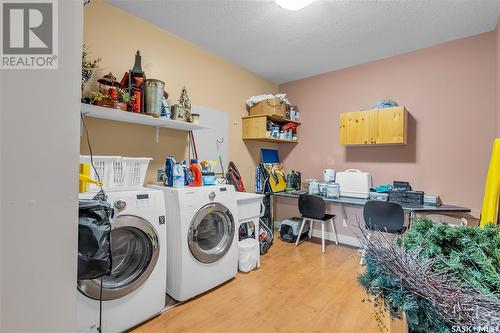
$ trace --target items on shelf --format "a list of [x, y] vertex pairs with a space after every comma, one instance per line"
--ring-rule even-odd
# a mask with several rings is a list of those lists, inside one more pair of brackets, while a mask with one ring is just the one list
[[292, 141], [297, 141], [298, 138], [297, 133], [297, 123], [285, 123], [281, 124], [268, 120], [267, 123], [267, 127], [266, 136], [270, 138]]
[[182, 121], [191, 122], [191, 103], [188, 97], [186, 87], [183, 87], [181, 93], [178, 104], [173, 105], [171, 109], [172, 117], [173, 120], [178, 120]]
[[202, 171], [197, 159], [191, 159], [189, 169], [191, 176], [192, 174], [190, 181], [188, 185], [193, 187], [197, 187], [202, 186]]
[[130, 100], [129, 96], [120, 88], [120, 84], [115, 77], [111, 72], [96, 81], [99, 83], [98, 91], [93, 91], [90, 93], [91, 103], [100, 106], [111, 108], [119, 109], [125, 111], [127, 111]]
[[270, 94], [253, 96], [246, 101], [246, 106], [250, 115], [243, 118], [243, 125], [242, 138], [245, 140], [254, 140], [270, 142], [289, 142], [298, 143], [299, 112], [297, 106], [292, 106], [284, 94], [274, 95]]
[[285, 113], [285, 119], [288, 119], [294, 121], [299, 121], [300, 119], [300, 113], [298, 107], [296, 106], [290, 105], [292, 106], [287, 107]]
[[[187, 91], [185, 87], [182, 90], [179, 102], [171, 108], [167, 100], [169, 95], [165, 90], [165, 82], [158, 79], [146, 79], [146, 75], [142, 68], [142, 59], [139, 49], [135, 55], [135, 60], [133, 68], [124, 73], [123, 77], [119, 83], [115, 76], [110, 72], [98, 80], [99, 85], [98, 90], [92, 91], [86, 97], [82, 99], [82, 103], [93, 104], [100, 106], [149, 115], [157, 118], [170, 119], [199, 124], [200, 114], [191, 114], [191, 103], [187, 95]], [[91, 77], [101, 58], [91, 61], [86, 59], [87, 53], [84, 51], [82, 58], [82, 91], [84, 85]]]
[[287, 175], [287, 179], [286, 192], [291, 192], [296, 191], [301, 189], [301, 173], [297, 171], [293, 170], [289, 171]]
[[251, 109], [254, 106], [264, 101], [269, 100], [276, 99], [280, 101], [282, 103], [288, 105], [292, 105], [286, 97], [286, 94], [274, 94], [276, 95], [270, 94], [262, 94], [260, 95], [253, 96], [247, 99], [246, 103], [247, 109]]
[[335, 169], [329, 168], [323, 170], [323, 178], [325, 183], [328, 183], [335, 182]]
[[341, 196], [361, 198], [365, 199], [369, 198], [370, 189], [372, 186], [372, 180], [371, 175], [367, 172], [363, 172], [359, 170], [355, 169], [349, 169], [343, 172], [338, 172], [336, 176], [336, 181], [340, 186], [340, 194]]
[[165, 90], [163, 93], [161, 109], [160, 117], [163, 118], [170, 119], [171, 117], [171, 112], [170, 107], [168, 103], [168, 94]]
[[164, 185], [167, 186], [173, 186], [173, 175], [174, 169], [176, 162], [173, 156], [172, 155], [168, 155], [165, 162], [165, 176]]
[[204, 186], [213, 185], [217, 185], [215, 170], [217, 163], [218, 162], [214, 160], [208, 161], [204, 160], [200, 162], [200, 163], [202, 170], [202, 185]]
[[194, 124], [199, 124], [199, 122], [200, 114], [195, 113], [191, 113], [191, 120], [190, 122]]
[[183, 187], [184, 187], [184, 171], [182, 165], [178, 162], [176, 162], [173, 168], [172, 175], [172, 187], [178, 187], [176, 188]]
[[147, 79], [145, 82], [145, 98], [146, 114], [150, 115], [158, 119], [161, 115], [162, 103], [164, 92], [164, 88], [165, 84], [163, 81], [156, 79]]
[[413, 191], [412, 187], [408, 181], [393, 181], [393, 184], [387, 184], [379, 185], [370, 190], [370, 194], [369, 197], [371, 200], [396, 202], [406, 206], [430, 205], [438, 206], [441, 204], [439, 196], [431, 194], [426, 194], [422, 191]]
[[388, 100], [381, 100], [375, 103], [371, 108], [389, 108], [398, 106], [398, 103], [390, 99], [386, 99]]
[[[144, 186], [144, 182], [148, 166], [152, 158], [111, 156], [93, 156], [92, 160], [95, 167], [91, 167], [91, 156], [80, 155], [80, 171], [83, 175], [97, 180], [102, 186], [103, 190], [127, 190], [140, 188]], [[100, 188], [99, 184], [91, 183], [87, 186], [81, 187], [82, 192], [92, 191]]]
[[84, 43], [83, 45], [82, 58], [82, 73], [81, 88], [82, 92], [83, 92], [85, 84], [90, 81], [93, 75], [95, 70], [98, 66], [99, 64], [102, 60], [100, 57], [93, 60], [89, 59], [88, 58], [88, 51], [87, 47]]
[[199, 163], [197, 159], [191, 159], [188, 167], [187, 161], [177, 162], [172, 155], [169, 155], [165, 162], [165, 175], [163, 182], [165, 186], [176, 187], [192, 186], [192, 187], [216, 185], [217, 181], [215, 170], [218, 161], [214, 160], [208, 161], [204, 160]]
[[308, 187], [307, 192], [308, 194], [317, 195], [332, 199], [336, 199], [340, 197], [340, 185], [336, 183], [332, 182], [321, 182], [315, 179], [310, 179], [306, 181]]
[[141, 113], [145, 113], [145, 102], [144, 98], [145, 92], [145, 87], [144, 83], [146, 79], [146, 76], [142, 68], [140, 51], [138, 50], [135, 56], [135, 60], [133, 68], [128, 72], [128, 80], [127, 91], [134, 97], [134, 101], [132, 105], [132, 112]]
[[278, 117], [284, 119], [295, 121], [299, 121], [300, 117], [300, 113], [297, 106], [293, 106], [290, 102], [286, 97], [286, 94], [264, 94], [250, 97], [246, 102], [246, 107], [248, 111], [250, 116], [257, 115], [270, 115]]

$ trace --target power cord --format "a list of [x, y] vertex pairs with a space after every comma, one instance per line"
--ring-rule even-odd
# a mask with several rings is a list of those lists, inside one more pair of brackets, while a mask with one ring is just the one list
[[[83, 127], [84, 127], [87, 144], [89, 151], [90, 158], [90, 162], [96, 177], [99, 183], [101, 183], [101, 178], [95, 166], [93, 159], [93, 152], [89, 136], [88, 128], [87, 128], [84, 115], [81, 112], [81, 119]], [[103, 296], [102, 298], [103, 290], [103, 278], [101, 275], [100, 279], [100, 283], [99, 306], [99, 324], [97, 328], [97, 332], [102, 333], [103, 329], [102, 324], [102, 312]], [[98, 199], [103, 201], [107, 201], [107, 197], [103, 188], [101, 184], [97, 186], [99, 186], [100, 190], [93, 199]]]
[[[83, 113], [81, 113], [81, 121], [85, 131], [86, 140], [89, 151], [90, 158], [90, 162], [97, 179], [98, 182], [101, 183], [101, 178], [95, 166], [93, 159], [93, 152], [91, 144], [88, 130]], [[103, 189], [102, 185], [98, 185], [100, 189], [99, 193], [98, 193], [94, 199], [99, 199], [103, 201], [106, 201], [107, 197]]]

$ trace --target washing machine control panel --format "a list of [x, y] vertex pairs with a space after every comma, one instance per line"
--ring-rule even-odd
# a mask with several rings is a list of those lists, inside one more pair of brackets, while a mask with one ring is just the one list
[[152, 198], [146, 193], [141, 193], [136, 195], [136, 207], [139, 209], [147, 208], [151, 208], [152, 206]]
[[154, 198], [147, 193], [138, 193], [134, 194], [125, 194], [121, 196], [115, 198], [113, 202], [113, 207], [116, 211], [116, 212], [120, 213], [126, 210], [133, 209], [149, 209], [153, 206], [154, 202]]

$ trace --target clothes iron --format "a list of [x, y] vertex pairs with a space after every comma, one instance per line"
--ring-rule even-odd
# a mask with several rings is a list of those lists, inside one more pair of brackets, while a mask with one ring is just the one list
[[296, 191], [301, 189], [301, 173], [293, 170], [291, 170], [287, 175], [287, 179], [286, 192], [291, 192]]

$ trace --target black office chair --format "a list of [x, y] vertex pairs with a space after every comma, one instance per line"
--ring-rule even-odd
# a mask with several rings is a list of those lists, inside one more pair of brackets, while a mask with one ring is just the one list
[[[407, 229], [404, 225], [404, 212], [402, 207], [399, 203], [384, 201], [369, 201], [365, 203], [363, 211], [363, 216], [365, 223], [365, 227], [370, 231], [378, 231], [387, 233], [398, 234], [402, 233]], [[365, 264], [365, 251], [363, 248], [360, 264]], [[369, 238], [373, 235], [369, 232], [367, 236]]]
[[299, 197], [298, 202], [299, 210], [302, 215], [302, 221], [300, 229], [297, 238], [296, 242], [296, 246], [298, 245], [303, 229], [305, 225], [306, 221], [310, 221], [309, 238], [312, 238], [312, 233], [314, 222], [318, 222], [321, 223], [322, 237], [322, 253], [325, 254], [325, 223], [329, 222], [331, 226], [335, 239], [336, 244], [338, 245], [338, 239], [334, 223], [335, 215], [326, 214], [326, 206], [325, 202], [322, 197], [315, 195], [304, 194]]
[[399, 203], [384, 201], [369, 201], [364, 204], [363, 214], [365, 225], [368, 230], [385, 232], [387, 233], [400, 234], [405, 230], [404, 223], [404, 212], [402, 207]]

